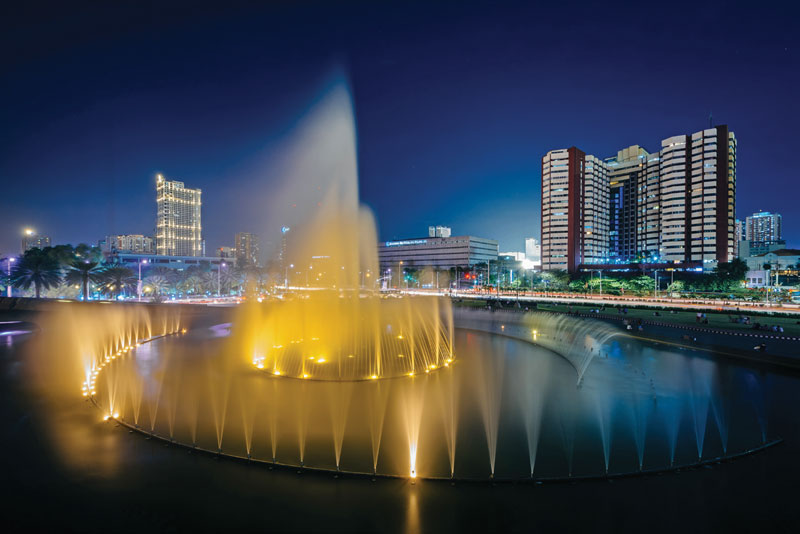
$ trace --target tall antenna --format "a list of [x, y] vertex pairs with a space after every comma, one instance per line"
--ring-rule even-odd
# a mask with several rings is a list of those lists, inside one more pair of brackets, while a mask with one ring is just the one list
[[713, 114], [714, 113], [710, 112], [709, 117], [709, 128], [713, 128]]

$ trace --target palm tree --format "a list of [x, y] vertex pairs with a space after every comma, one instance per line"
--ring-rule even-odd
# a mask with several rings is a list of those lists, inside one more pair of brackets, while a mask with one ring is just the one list
[[191, 275], [184, 280], [180, 284], [180, 288], [186, 293], [196, 294], [203, 291], [203, 280], [199, 276], [195, 275]]
[[134, 287], [138, 279], [132, 270], [126, 267], [115, 265], [102, 270], [102, 279], [105, 284], [106, 291], [114, 298], [121, 294], [128, 289]]
[[217, 293], [218, 285], [218, 281], [221, 286], [221, 276], [218, 276], [217, 271], [210, 271], [206, 272], [203, 272], [200, 276], [202, 283], [203, 290], [213, 293]]
[[89, 282], [98, 283], [103, 279], [102, 270], [98, 261], [83, 260], [75, 259], [68, 267], [65, 276], [65, 281], [69, 284], [82, 284], [83, 301], [88, 301], [88, 290]]
[[145, 285], [152, 291], [155, 296], [160, 296], [170, 288], [170, 284], [166, 277], [157, 274], [149, 276], [145, 280]]
[[59, 262], [52, 256], [41, 249], [36, 248], [26, 251], [13, 268], [11, 276], [11, 283], [13, 287], [20, 288], [27, 290], [33, 285], [35, 290], [35, 297], [40, 298], [41, 290], [50, 288], [58, 285], [61, 280]]

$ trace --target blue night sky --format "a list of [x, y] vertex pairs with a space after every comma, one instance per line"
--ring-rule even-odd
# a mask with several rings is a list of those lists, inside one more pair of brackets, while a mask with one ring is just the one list
[[787, 3], [673, 2], [666, 4], [592, 2], [586, 5], [568, 2], [487, 4], [460, 2], [389, 3], [377, 2], [278, 2], [249, 5], [227, 2], [225, 11], [167, 2], [108, 3], [1, 8], [0, 141], [0, 255], [18, 252], [20, 228], [31, 226], [60, 243], [95, 242], [108, 233], [152, 233], [155, 219], [154, 178], [156, 171], [204, 190], [203, 224], [208, 250], [232, 243], [235, 231], [253, 231], [275, 244], [280, 228], [259, 228], [252, 215], [254, 203], [268, 211], [273, 175], [255, 172], [322, 90], [338, 64], [349, 78], [356, 112], [361, 198], [376, 213], [381, 239], [420, 236], [430, 224], [452, 225], [454, 233], [497, 238], [502, 249], [522, 250], [525, 236], [539, 236], [540, 158], [547, 150], [575, 146], [604, 158], [633, 143], [657, 151], [662, 138], [705, 128], [711, 111], [716, 124], [728, 124], [739, 138], [738, 217], [760, 209], [781, 212], [788, 244], [799, 246], [797, 129], [800, 82], [798, 11]]

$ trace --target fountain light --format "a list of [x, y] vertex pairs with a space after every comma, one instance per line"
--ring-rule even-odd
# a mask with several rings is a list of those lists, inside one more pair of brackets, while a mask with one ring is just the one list
[[410, 472], [410, 478], [415, 479], [417, 477], [415, 469], [412, 468]]
[[309, 375], [304, 373], [302, 376], [304, 378], [308, 378], [309, 376]]
[[117, 412], [116, 411], [113, 415], [114, 419], [120, 418], [119, 417], [119, 413]]
[[398, 354], [398, 358], [404, 358], [404, 355], [402, 354]]
[[281, 372], [277, 370], [274, 370], [273, 373], [273, 375], [278, 376], [282, 375], [281, 374]]
[[322, 364], [326, 362], [326, 359], [322, 357], [321, 357], [317, 359], [317, 363], [318, 363]]
[[103, 417], [103, 421], [107, 421], [109, 420], [111, 416], [107, 414]]
[[373, 374], [370, 378], [374, 380], [378, 378], [378, 376]]

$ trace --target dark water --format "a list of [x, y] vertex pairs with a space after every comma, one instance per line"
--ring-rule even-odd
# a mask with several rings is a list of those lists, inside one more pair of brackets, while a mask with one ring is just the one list
[[[590, 529], [594, 531], [645, 530], [667, 531], [764, 530], [793, 530], [798, 516], [794, 506], [798, 468], [798, 378], [714, 361], [685, 353], [664, 352], [656, 348], [615, 344], [604, 362], [595, 362], [580, 389], [576, 388], [568, 367], [551, 354], [536, 353], [538, 359], [552, 358], [547, 369], [548, 394], [543, 412], [537, 468], [560, 474], [572, 460], [573, 471], [601, 470], [604, 461], [598, 410], [609, 414], [611, 470], [635, 469], [638, 462], [637, 432], [643, 441], [645, 466], [669, 461], [669, 428], [677, 428], [676, 458], [696, 457], [697, 400], [708, 399], [704, 450], [708, 456], [722, 451], [718, 419], [726, 429], [729, 453], [761, 441], [762, 429], [768, 437], [784, 437], [784, 444], [760, 454], [710, 468], [613, 482], [588, 482], [545, 485], [423, 482], [413, 485], [407, 480], [334, 479], [329, 475], [267, 469], [196, 455], [133, 434], [113, 423], [102, 423], [97, 410], [81, 400], [54, 403], [45, 396], [31, 394], [25, 386], [25, 352], [28, 336], [6, 336], [0, 345], [3, 375], [0, 409], [4, 431], [2, 462], [6, 492], [2, 521], [11, 531], [50, 529], [84, 531], [183, 530], [362, 531], [526, 531], [538, 528]], [[512, 473], [527, 469], [528, 447], [518, 403], [519, 360], [531, 359], [530, 345], [506, 339], [461, 332], [456, 344], [462, 352], [506, 354], [507, 359], [496, 383], [502, 385], [502, 408], [497, 447], [497, 471]], [[458, 450], [463, 451], [456, 468], [488, 465], [486, 439], [479, 409], [459, 424]], [[480, 385], [472, 381], [460, 389], [465, 405], [478, 404]], [[662, 404], [650, 405], [646, 393], [652, 376]]]

